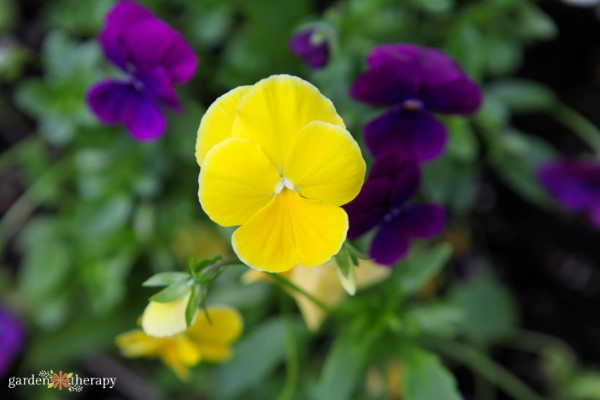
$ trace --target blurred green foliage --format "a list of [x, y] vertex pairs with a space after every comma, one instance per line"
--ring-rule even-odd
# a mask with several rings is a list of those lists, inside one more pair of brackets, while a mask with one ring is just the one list
[[[95, 37], [113, 0], [40, 2], [41, 9], [24, 11], [17, 0], [0, 0], [0, 83], [12, 89], [0, 93], [2, 102], [11, 102], [36, 125], [33, 132], [1, 155], [0, 174], [17, 173], [25, 188], [0, 221], [0, 246], [18, 266], [9, 272], [0, 269], [1, 300], [17, 310], [27, 323], [30, 339], [17, 372], [21, 376], [52, 367], [65, 370], [87, 368], [99, 353], [108, 354], [135, 375], [144, 376], [157, 398], [200, 397], [219, 399], [275, 399], [289, 384], [295, 399], [385, 398], [367, 386], [365, 374], [371, 366], [383, 371], [390, 361], [401, 363], [407, 400], [453, 400], [461, 398], [451, 371], [423, 338], [465, 342], [486, 350], [516, 335], [518, 316], [510, 294], [486, 267], [468, 281], [459, 282], [443, 269], [460, 257], [448, 243], [417, 246], [386, 282], [345, 302], [320, 332], [310, 335], [294, 310], [279, 317], [278, 303], [294, 307], [270, 285], [241, 286], [238, 271], [227, 271], [211, 289], [208, 302], [229, 304], [243, 311], [246, 328], [230, 362], [220, 366], [201, 364], [190, 383], [183, 386], [168, 370], [151, 361], [133, 362], [119, 357], [113, 341], [117, 334], [132, 328], [152, 292], [140, 285], [150, 274], [166, 271], [183, 271], [188, 258], [199, 256], [181, 243], [189, 227], [208, 222], [197, 201], [197, 166], [194, 159], [195, 134], [203, 112], [217, 96], [238, 85], [249, 84], [274, 73], [298, 74], [316, 84], [334, 103], [359, 142], [362, 125], [378, 112], [351, 101], [346, 91], [354, 78], [365, 66], [364, 57], [377, 43], [410, 42], [447, 50], [483, 86], [486, 104], [473, 119], [446, 118], [451, 138], [445, 156], [426, 166], [421, 197], [447, 206], [452, 221], [468, 223], [484, 165], [489, 167], [517, 193], [540, 206], [550, 207], [548, 199], [534, 181], [533, 170], [541, 162], [556, 156], [556, 150], [534, 134], [517, 130], [510, 124], [513, 114], [554, 111], [562, 106], [551, 90], [539, 84], [514, 78], [527, 44], [557, 36], [557, 28], [535, 1], [507, 0], [466, 1], [440, 0], [354, 0], [318, 3], [326, 9], [319, 15], [315, 2], [303, 0], [289, 2], [224, 0], [149, 0], [141, 2], [182, 33], [198, 53], [200, 65], [193, 81], [177, 90], [186, 112], [169, 115], [168, 133], [154, 143], [137, 143], [119, 126], [102, 126], [93, 118], [83, 99], [93, 82], [119, 73], [103, 58]], [[598, 371], [575, 369], [576, 362], [564, 347], [544, 347], [543, 370], [557, 382], [549, 390], [562, 398], [598, 399]], [[306, 22], [319, 22], [328, 29], [333, 56], [325, 69], [311, 73], [287, 48], [288, 36]], [[18, 35], [29, 30], [43, 32], [42, 44]], [[576, 132], [582, 123], [567, 116], [562, 122]], [[22, 393], [25, 398], [39, 398], [39, 392], [28, 388]], [[230, 230], [219, 230], [221, 240], [228, 240]], [[208, 248], [201, 257], [219, 255]], [[204, 245], [191, 238], [192, 248]], [[560, 370], [570, 362], [575, 367]]]

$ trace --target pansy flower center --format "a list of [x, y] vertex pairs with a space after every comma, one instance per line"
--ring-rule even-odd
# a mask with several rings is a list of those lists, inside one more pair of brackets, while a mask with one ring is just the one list
[[415, 99], [407, 99], [409, 100], [405, 100], [402, 104], [403, 109], [410, 111], [418, 111], [422, 109], [423, 107], [423, 103], [421, 100]]
[[288, 179], [287, 178], [282, 176], [280, 181], [279, 181], [275, 187], [274, 192], [275, 195], [281, 193], [284, 188], [291, 190], [296, 190], [296, 188], [292, 182]]
[[388, 223], [401, 214], [401, 209], [399, 208], [394, 208], [385, 215], [383, 219], [384, 223]]

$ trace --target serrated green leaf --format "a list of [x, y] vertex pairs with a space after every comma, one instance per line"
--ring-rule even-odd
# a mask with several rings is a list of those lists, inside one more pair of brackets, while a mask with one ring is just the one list
[[152, 276], [142, 283], [142, 286], [147, 287], [153, 287], [168, 286], [174, 283], [183, 281], [189, 279], [190, 277], [187, 273], [181, 272], [162, 272]]
[[166, 303], [172, 302], [177, 300], [189, 293], [190, 289], [192, 283], [191, 280], [185, 280], [187, 281], [177, 282], [172, 284], [168, 286], [164, 289], [149, 298], [149, 300], [157, 302]]

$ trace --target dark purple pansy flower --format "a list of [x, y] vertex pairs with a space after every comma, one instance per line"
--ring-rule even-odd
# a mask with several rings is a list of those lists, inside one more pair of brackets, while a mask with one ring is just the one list
[[0, 308], [0, 376], [4, 376], [9, 370], [14, 359], [20, 351], [25, 339], [24, 335], [24, 330], [20, 322], [16, 318], [16, 317], [4, 309]]
[[543, 165], [538, 171], [538, 179], [549, 194], [553, 197], [564, 207], [569, 210], [582, 212], [588, 215], [589, 219], [596, 227], [600, 228], [600, 162], [581, 160], [566, 160], [562, 161], [556, 161]]
[[419, 186], [421, 175], [417, 159], [412, 153], [400, 150], [392, 150], [380, 155], [372, 166], [369, 176], [358, 196], [351, 202], [344, 207], [349, 216], [349, 225], [348, 239], [354, 239], [377, 226], [377, 231], [370, 248], [369, 254], [378, 263], [391, 266], [403, 258], [408, 250], [410, 239], [425, 239], [440, 233], [444, 227], [446, 219], [444, 210], [441, 206], [432, 204], [406, 204], [407, 200], [415, 194]]
[[407, 148], [413, 151], [421, 162], [434, 159], [443, 152], [447, 139], [446, 128], [434, 118], [433, 113], [468, 115], [476, 111], [482, 103], [482, 97], [479, 88], [450, 57], [438, 50], [405, 44], [390, 44], [376, 47], [367, 56], [368, 70], [359, 75], [350, 90], [350, 95], [355, 99], [375, 107], [389, 107], [388, 111], [368, 123], [364, 129], [365, 141], [370, 151], [376, 156], [390, 148]]
[[159, 137], [165, 130], [166, 120], [159, 106], [164, 105], [178, 111], [182, 110], [173, 88], [174, 84], [186, 82], [192, 77], [196, 69], [197, 60], [193, 50], [177, 32], [146, 9], [131, 1], [120, 1], [107, 13], [105, 29], [99, 35], [100, 44], [107, 58], [128, 75], [126, 80], [105, 80], [93, 86], [87, 94], [88, 105], [100, 120], [105, 123], [123, 123], [136, 140], [149, 140]]
[[300, 58], [312, 69], [318, 69], [323, 67], [327, 64], [329, 56], [329, 45], [325, 37], [317, 31], [317, 27], [311, 27], [293, 34], [289, 41], [289, 46], [293, 53]]

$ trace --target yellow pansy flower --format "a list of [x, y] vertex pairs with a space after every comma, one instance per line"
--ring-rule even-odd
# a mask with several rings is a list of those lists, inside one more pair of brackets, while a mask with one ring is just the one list
[[341, 206], [351, 201], [358, 194], [363, 183], [366, 167], [358, 145], [347, 130], [332, 103], [311, 84], [299, 78], [287, 75], [275, 75], [260, 81], [252, 86], [239, 87], [220, 97], [207, 111], [200, 124], [196, 146], [196, 157], [201, 169], [199, 180], [199, 199], [205, 212], [215, 222], [223, 226], [240, 226], [232, 235], [233, 249], [243, 262], [256, 269], [272, 272], [288, 271], [297, 265], [316, 266], [323, 264], [339, 251], [345, 239], [348, 226], [348, 218]]
[[241, 315], [234, 309], [223, 306], [213, 306], [208, 308], [208, 313], [210, 317], [210, 323], [203, 312], [199, 313], [194, 323], [185, 331], [172, 336], [164, 337], [157, 337], [151, 336], [139, 329], [121, 334], [116, 338], [116, 342], [123, 355], [129, 357], [151, 357], [158, 358], [176, 373], [181, 380], [188, 380], [190, 373], [189, 369], [202, 361], [221, 362], [227, 360], [231, 355], [231, 344], [240, 336], [243, 326]]
[[[314, 268], [296, 267], [290, 271], [279, 274], [324, 304], [332, 308], [337, 307], [348, 294], [340, 282], [333, 261]], [[308, 298], [295, 290], [285, 288], [295, 300], [308, 328], [312, 331], [317, 331], [327, 316], [324, 310], [315, 304]], [[388, 268], [381, 266], [369, 260], [359, 260], [359, 265], [356, 269], [356, 284], [358, 289], [369, 287], [387, 278], [392, 271]], [[242, 280], [247, 283], [263, 280], [272, 281], [270, 274], [258, 271], [248, 271], [243, 275]]]
[[143, 331], [149, 335], [156, 337], [162, 337], [171, 336], [186, 330], [187, 326], [185, 316], [187, 305], [191, 296], [191, 291], [189, 293], [174, 301], [170, 302], [160, 302], [150, 301], [146, 307], [142, 315], [141, 323]]

